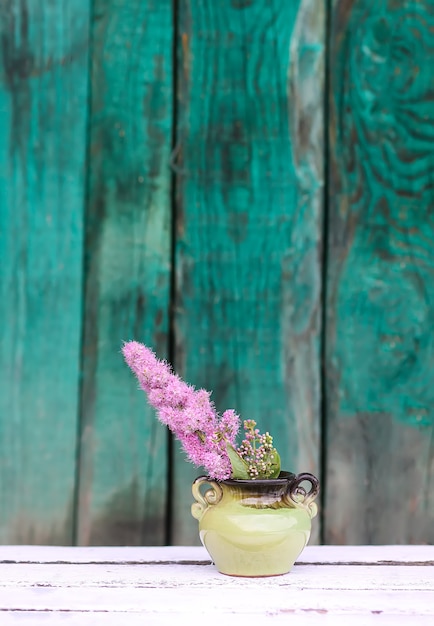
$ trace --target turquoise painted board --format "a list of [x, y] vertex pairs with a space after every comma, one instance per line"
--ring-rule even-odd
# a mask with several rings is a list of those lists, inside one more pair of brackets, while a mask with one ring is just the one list
[[1, 7], [0, 91], [0, 346], [0, 543], [72, 543], [73, 511], [76, 465], [76, 440], [78, 403], [82, 291], [82, 254], [87, 112], [87, 89], [89, 0], [37, 2], [7, 0]]
[[[320, 346], [321, 238], [323, 179], [323, 75], [325, 11], [323, 2], [270, 0], [218, 2], [208, 0], [198, 3], [181, 0], [178, 4], [178, 104], [176, 166], [176, 230], [175, 367], [191, 383], [214, 391], [213, 397], [218, 409], [235, 408], [244, 419], [251, 418], [274, 435], [285, 469], [319, 472], [320, 422]], [[191, 481], [199, 472], [187, 464], [175, 445], [174, 466], [172, 540], [179, 544], [198, 543], [197, 525], [190, 515]]]
[[86, 218], [85, 290], [80, 463], [77, 542], [81, 544], [153, 544], [166, 542], [167, 432], [159, 424], [122, 359], [120, 351], [123, 340], [136, 339], [149, 344], [163, 357], [167, 355], [171, 260], [171, 184], [170, 157], [172, 134], [172, 1], [130, 0], [95, 0], [92, 26], [92, 58], [88, 204]]
[[428, 1], [368, 0], [348, 2], [336, 0], [333, 4], [330, 59], [330, 149], [327, 329], [327, 478], [325, 539], [331, 543], [432, 543], [434, 539], [434, 344], [433, 322], [434, 309], [433, 255], [434, 233], [434, 155], [433, 150], [434, 128], [433, 102], [434, 82], [434, 4]]
[[[121, 358], [121, 341], [133, 338], [153, 346], [188, 382], [212, 390], [218, 410], [232, 407], [273, 434], [286, 469], [319, 473], [324, 460], [324, 539], [330, 543], [429, 543], [434, 541], [433, 315], [433, 179], [434, 8], [428, 0], [293, 0], [201, 0], [89, 0], [3, 1], [1, 14], [0, 83], [0, 543], [156, 544], [198, 542], [196, 522], [190, 517], [191, 481], [200, 472], [187, 464], [175, 443], [170, 452], [168, 437]], [[325, 41], [329, 39], [328, 94], [324, 82]], [[322, 184], [328, 156], [327, 190]], [[313, 541], [318, 541], [319, 522], [315, 523]]]

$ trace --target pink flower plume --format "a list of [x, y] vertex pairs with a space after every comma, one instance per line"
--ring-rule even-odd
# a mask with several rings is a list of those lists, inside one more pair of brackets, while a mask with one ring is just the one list
[[151, 349], [135, 340], [124, 344], [122, 351], [126, 362], [137, 378], [142, 389], [147, 393], [148, 401], [156, 410], [159, 420], [170, 429], [181, 443], [188, 457], [195, 465], [204, 467], [212, 478], [223, 480], [231, 476], [231, 465], [226, 449], [226, 442], [235, 446], [235, 439], [240, 426], [239, 417], [232, 409], [225, 411], [220, 418], [210, 398], [210, 393], [203, 389], [197, 390], [180, 379], [172, 370], [171, 366], [166, 362], [158, 359]]

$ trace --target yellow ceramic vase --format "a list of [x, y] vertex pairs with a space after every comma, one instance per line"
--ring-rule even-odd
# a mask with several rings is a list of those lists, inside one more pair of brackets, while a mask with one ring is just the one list
[[[202, 475], [193, 482], [192, 492], [196, 502], [192, 506], [192, 514], [199, 522], [200, 539], [219, 571], [226, 575], [255, 577], [279, 575], [289, 572], [309, 540], [311, 529], [311, 520], [317, 513], [317, 507], [314, 501], [319, 491], [318, 479], [311, 474], [303, 473], [298, 475], [282, 472], [278, 479], [256, 480], [236, 480], [214, 481]], [[309, 484], [307, 490], [303, 485]]]

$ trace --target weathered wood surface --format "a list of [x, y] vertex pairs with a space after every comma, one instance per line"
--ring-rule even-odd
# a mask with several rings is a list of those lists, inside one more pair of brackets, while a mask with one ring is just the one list
[[330, 144], [328, 285], [327, 290], [327, 463], [325, 537], [329, 543], [429, 543], [434, 541], [434, 462], [433, 307], [434, 182], [433, 125], [434, 4], [428, 1], [334, 0], [332, 11], [330, 62]]
[[[190, 383], [214, 390], [213, 398], [219, 410], [234, 407], [243, 419], [254, 418], [262, 430], [269, 430], [275, 436], [285, 469], [319, 472], [320, 422], [320, 373], [319, 350], [321, 269], [320, 262], [322, 206], [323, 132], [322, 105], [325, 13], [323, 2], [274, 0], [219, 2], [208, 0], [198, 3], [182, 0], [178, 4], [179, 17], [176, 175], [176, 226], [175, 367]], [[175, 543], [197, 543], [197, 531], [190, 518], [190, 482], [199, 472], [186, 465], [182, 454], [175, 456], [172, 538]]]
[[[434, 616], [434, 546], [338, 547], [307, 547], [302, 555], [304, 564], [297, 564], [288, 575], [268, 578], [235, 578], [222, 575], [205, 559], [206, 553], [202, 548], [177, 547], [113, 549], [105, 548], [76, 549], [0, 546], [0, 610], [2, 625], [15, 624], [17, 620], [31, 625], [46, 623], [72, 623], [78, 626], [94, 623], [102, 624], [141, 623], [163, 624], [173, 620], [180, 624], [219, 618], [232, 625], [250, 619], [260, 619], [261, 623], [286, 624], [291, 618], [299, 624], [354, 624], [431, 624]], [[27, 561], [21, 561], [26, 551]]]
[[[161, 356], [172, 356], [176, 368], [190, 383], [212, 389], [218, 409], [233, 407], [273, 433], [287, 469], [321, 472], [320, 366], [326, 373], [325, 414], [325, 540], [334, 543], [434, 542], [434, 437], [432, 368], [433, 166], [433, 116], [434, 8], [428, 0], [332, 0], [233, 0], [229, 1], [77, 0], [4, 0], [0, 14], [0, 179], [0, 542], [109, 544], [198, 543], [197, 524], [190, 516], [190, 483], [197, 473], [174, 448], [173, 476], [168, 475], [167, 437], [121, 360], [121, 341], [134, 338], [151, 344]], [[329, 120], [323, 116], [326, 7], [330, 17]], [[326, 149], [330, 157], [328, 184], [327, 253], [322, 260], [323, 170]], [[325, 363], [321, 363], [321, 302], [326, 301]], [[175, 299], [170, 296], [172, 243], [175, 247]], [[168, 341], [171, 304], [174, 312], [173, 345]], [[317, 541], [321, 519], [315, 519], [312, 541]], [[171, 208], [177, 221], [172, 241]], [[176, 135], [176, 151], [171, 159], [172, 135]], [[171, 198], [172, 163], [176, 195]], [[323, 126], [331, 127], [326, 147]]]
[[153, 346], [161, 358], [167, 356], [171, 258], [171, 178], [170, 163], [172, 112], [172, 0], [136, 0], [127, 2], [95, 0], [92, 27], [91, 103], [88, 196], [85, 263], [84, 354], [78, 511], [78, 544], [127, 545], [165, 543], [166, 520], [167, 431], [161, 427], [123, 362], [120, 351], [123, 340], [138, 339]]
[[78, 407], [82, 288], [82, 257], [88, 82], [89, 0], [37, 2], [6, 0], [1, 3], [0, 92], [0, 402], [0, 542], [72, 543], [73, 534], [72, 524], [76, 467], [76, 440]]

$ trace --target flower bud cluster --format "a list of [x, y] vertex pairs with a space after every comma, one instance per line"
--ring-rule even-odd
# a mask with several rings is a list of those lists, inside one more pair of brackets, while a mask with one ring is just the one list
[[241, 458], [246, 462], [248, 467], [247, 471], [251, 479], [261, 479], [268, 478], [273, 474], [276, 463], [277, 453], [273, 446], [273, 438], [268, 432], [261, 434], [254, 420], [245, 420], [243, 424], [245, 436], [237, 451]]

